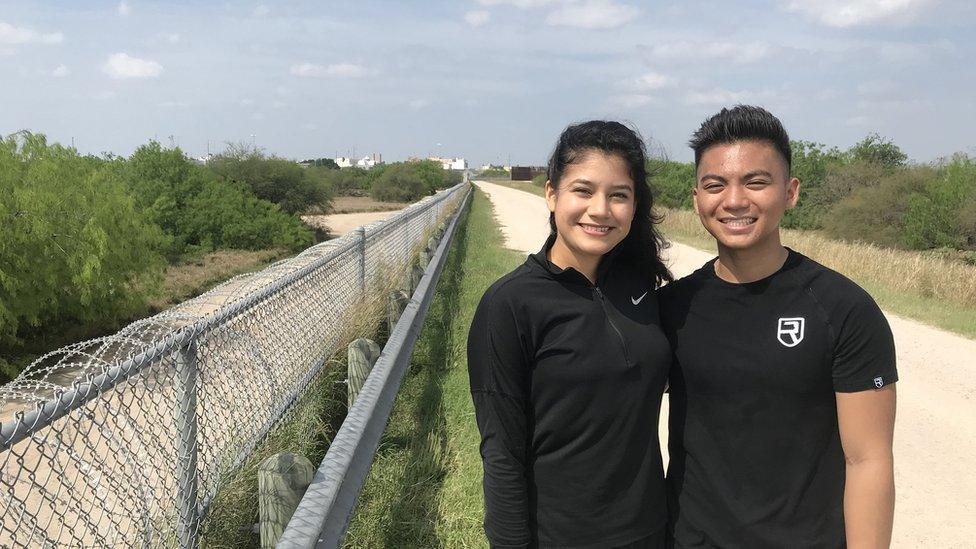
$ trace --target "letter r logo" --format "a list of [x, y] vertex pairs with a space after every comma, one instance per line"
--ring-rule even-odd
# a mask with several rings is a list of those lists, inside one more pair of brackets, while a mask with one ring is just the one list
[[804, 331], [805, 319], [802, 317], [794, 317], [792, 318], [780, 318], [778, 321], [777, 334], [777, 338], [780, 343], [787, 347], [794, 347], [802, 341], [804, 336]]

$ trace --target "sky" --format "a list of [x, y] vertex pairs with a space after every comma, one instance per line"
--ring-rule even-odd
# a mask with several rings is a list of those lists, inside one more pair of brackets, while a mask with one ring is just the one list
[[228, 143], [252, 143], [270, 154], [297, 159], [381, 153], [386, 162], [431, 155], [467, 158], [470, 164], [544, 164], [561, 130], [570, 123], [594, 118], [621, 119], [639, 130], [654, 151], [683, 162], [693, 158], [686, 141], [703, 120], [726, 105], [760, 104], [780, 117], [792, 137], [845, 148], [875, 132], [897, 143], [914, 161], [927, 162], [959, 151], [976, 155], [976, 2], [965, 0], [786, 0], [745, 2], [597, 0], [338, 1], [214, 2], [84, 1], [0, 2], [0, 135], [27, 129], [85, 153], [126, 155], [153, 139], [196, 156], [225, 149]]

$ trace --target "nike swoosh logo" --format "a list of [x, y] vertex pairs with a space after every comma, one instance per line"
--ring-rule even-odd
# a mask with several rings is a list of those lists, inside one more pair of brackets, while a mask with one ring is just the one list
[[640, 296], [640, 297], [636, 298], [632, 297], [631, 299], [634, 306], [638, 305], [648, 293], [646, 290], [645, 293]]

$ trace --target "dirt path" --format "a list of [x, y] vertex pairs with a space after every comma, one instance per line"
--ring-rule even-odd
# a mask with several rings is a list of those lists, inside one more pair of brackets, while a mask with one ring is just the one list
[[[976, 366], [976, 342], [917, 322], [886, 313], [895, 336], [900, 379], [898, 386], [898, 417], [895, 436], [895, 470], [897, 494], [893, 547], [972, 548], [976, 527], [976, 477], [970, 463], [976, 454], [976, 383], [972, 377]], [[538, 251], [548, 233], [548, 212], [543, 199], [525, 192], [485, 182], [476, 182], [477, 186], [488, 194], [509, 247], [528, 253]], [[669, 265], [676, 276], [684, 276], [711, 258], [711, 254], [675, 242], [668, 252]], [[662, 409], [661, 435], [666, 438], [666, 412]]]
[[332, 238], [336, 238], [357, 227], [384, 220], [399, 212], [399, 210], [394, 210], [390, 211], [368, 212], [322, 215], [310, 215], [301, 217], [302, 221], [311, 226], [328, 231]]

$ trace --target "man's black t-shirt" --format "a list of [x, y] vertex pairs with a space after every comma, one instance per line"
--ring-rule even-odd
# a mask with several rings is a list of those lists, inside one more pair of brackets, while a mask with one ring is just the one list
[[888, 323], [872, 298], [852, 281], [790, 249], [784, 267], [766, 279], [744, 284], [732, 284], [716, 277], [713, 260], [691, 275], [660, 290], [662, 322], [676, 354], [670, 377], [671, 394], [668, 484], [671, 525], [677, 547], [770, 548], [844, 547], [845, 543], [843, 508], [845, 461], [838, 429], [835, 392], [854, 392], [879, 388], [897, 380], [893, 339]]
[[601, 548], [625, 546], [656, 547], [664, 544], [663, 534], [667, 518], [663, 468], [656, 428], [672, 353], [660, 325], [653, 276], [609, 254], [601, 262], [595, 286], [575, 269], [561, 269], [546, 259], [552, 237], [544, 249], [488, 288], [475, 314], [468, 339], [468, 365], [484, 464], [485, 528], [492, 547], [552, 547]]

